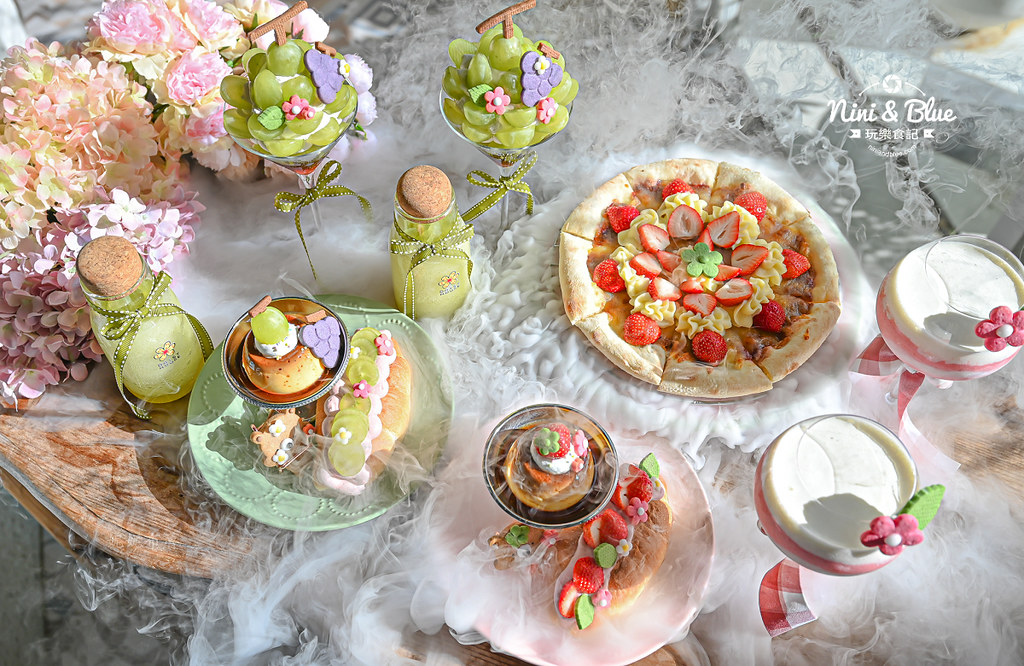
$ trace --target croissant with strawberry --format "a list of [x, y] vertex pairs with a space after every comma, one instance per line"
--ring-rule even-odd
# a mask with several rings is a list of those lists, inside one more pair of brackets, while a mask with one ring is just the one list
[[556, 610], [562, 617], [575, 620], [578, 627], [583, 630], [594, 621], [596, 613], [622, 611], [637, 598], [660, 567], [667, 552], [672, 518], [671, 509], [664, 500], [666, 490], [659, 477], [659, 465], [653, 454], [649, 454], [638, 464], [624, 466], [610, 506], [583, 525], [560, 530], [545, 530], [514, 523], [488, 541], [495, 552], [495, 568], [510, 569], [526, 555], [537, 569], [534, 580], [557, 591]]

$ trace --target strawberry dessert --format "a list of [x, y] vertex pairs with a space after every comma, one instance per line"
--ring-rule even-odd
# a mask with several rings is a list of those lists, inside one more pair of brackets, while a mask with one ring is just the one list
[[560, 422], [554, 422], [525, 430], [510, 448], [503, 466], [504, 476], [510, 490], [520, 502], [531, 508], [547, 512], [559, 511], [575, 505], [591, 490], [594, 479], [594, 469], [588, 436], [583, 430]]

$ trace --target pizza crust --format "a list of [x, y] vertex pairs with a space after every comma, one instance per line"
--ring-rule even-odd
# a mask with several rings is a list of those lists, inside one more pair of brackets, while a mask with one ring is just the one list
[[[661, 189], [671, 181], [678, 178], [687, 183], [702, 199], [707, 200], [712, 192], [718, 167], [718, 162], [707, 160], [683, 158], [663, 161], [646, 165], [634, 167], [623, 174], [644, 205], [656, 208], [661, 200]], [[646, 200], [645, 192], [657, 196], [657, 201]]]
[[831, 250], [821, 231], [811, 217], [807, 217], [790, 225], [791, 228], [799, 232], [807, 242], [808, 250], [806, 255], [814, 273], [815, 284], [811, 294], [812, 301], [816, 303], [831, 302], [838, 304], [840, 300], [838, 270]]
[[687, 359], [669, 359], [664, 370], [658, 390], [665, 393], [694, 398], [733, 398], [768, 391], [772, 386], [772, 382], [754, 361], [739, 358], [734, 350], [731, 350], [724, 361], [716, 366], [706, 364]]
[[623, 340], [620, 333], [613, 329], [610, 317], [607, 312], [602, 312], [579, 321], [576, 325], [605, 356], [621, 369], [635, 377], [653, 384], [660, 384], [665, 364], [666, 353], [664, 349], [655, 344], [643, 346], [633, 346]]
[[814, 353], [827, 338], [835, 326], [841, 311], [840, 306], [836, 302], [814, 303], [809, 312], [790, 324], [787, 330], [788, 335], [787, 344], [777, 348], [768, 347], [756, 363], [773, 382], [777, 382], [798, 368]]
[[563, 303], [570, 322], [575, 325], [582, 319], [596, 314], [602, 311], [610, 295], [595, 284], [588, 268], [588, 257], [593, 243], [563, 231], [560, 235], [559, 248], [559, 277]]
[[562, 231], [571, 234], [588, 241], [592, 241], [605, 223], [604, 211], [611, 203], [633, 203], [633, 190], [628, 180], [621, 173], [596, 189], [591, 195], [584, 199], [570, 215], [563, 226]]
[[719, 166], [715, 179], [715, 186], [709, 200], [710, 206], [719, 206], [726, 201], [733, 201], [742, 194], [749, 191], [757, 191], [763, 194], [767, 201], [767, 215], [783, 224], [792, 224], [809, 216], [808, 210], [786, 191], [770, 179], [758, 172], [722, 161]]

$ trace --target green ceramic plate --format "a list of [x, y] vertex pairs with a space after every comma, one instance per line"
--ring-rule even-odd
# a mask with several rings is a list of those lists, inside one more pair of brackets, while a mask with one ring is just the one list
[[350, 333], [365, 326], [389, 330], [413, 368], [413, 414], [408, 431], [397, 446], [386, 470], [359, 496], [352, 497], [314, 488], [310, 477], [265, 467], [258, 447], [250, 442], [251, 424], [261, 425], [269, 413], [244, 401], [231, 390], [224, 375], [218, 348], [206, 363], [191, 394], [188, 413], [188, 432], [192, 454], [203, 476], [217, 495], [235, 510], [262, 523], [286, 529], [320, 531], [349, 527], [376, 517], [409, 494], [419, 482], [429, 476], [446, 442], [453, 406], [448, 375], [434, 343], [418, 325], [403, 314], [380, 303], [349, 295], [316, 296], [343, 320]]

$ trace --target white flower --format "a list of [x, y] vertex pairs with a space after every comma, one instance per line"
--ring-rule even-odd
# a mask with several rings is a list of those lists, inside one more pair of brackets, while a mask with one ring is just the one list
[[283, 465], [288, 460], [288, 456], [287, 452], [279, 448], [275, 453], [272, 458], [273, 462], [279, 465]]
[[348, 444], [352, 437], [352, 433], [347, 429], [343, 427], [340, 427], [334, 436], [334, 441], [342, 445]]
[[616, 552], [620, 557], [624, 557], [628, 555], [632, 548], [631, 543], [625, 539], [621, 539], [618, 543], [616, 547]]
[[280, 419], [277, 419], [269, 425], [268, 431], [274, 438], [279, 437], [285, 433], [287, 429], [287, 427], [284, 421]]
[[352, 347], [350, 351], [350, 360], [354, 360], [359, 358], [361, 353], [361, 347]]
[[550, 65], [550, 60], [543, 56], [539, 56], [534, 65], [534, 69], [537, 74], [541, 75], [547, 70]]

